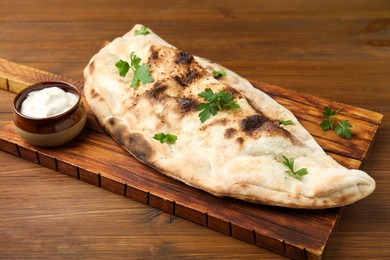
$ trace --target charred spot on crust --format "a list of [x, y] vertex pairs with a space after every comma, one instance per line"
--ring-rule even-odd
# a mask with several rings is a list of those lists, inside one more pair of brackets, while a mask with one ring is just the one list
[[279, 126], [279, 124], [272, 121], [267, 121], [262, 125], [261, 130], [266, 132], [276, 134], [280, 136], [283, 136], [289, 139], [290, 139], [291, 142], [293, 142], [293, 138], [291, 134], [285, 129]]
[[279, 126], [279, 124], [273, 121], [268, 121], [264, 123], [261, 128], [262, 131], [272, 132], [276, 132], [285, 134], [289, 134], [289, 132], [283, 128]]
[[262, 115], [254, 115], [247, 117], [240, 121], [240, 126], [243, 132], [252, 137], [257, 138], [262, 135], [271, 136], [280, 136], [289, 139], [291, 143], [296, 143], [292, 135], [285, 129], [281, 127], [276, 123], [267, 119], [267, 118]]
[[178, 64], [189, 64], [194, 60], [193, 56], [189, 53], [184, 51], [180, 51], [176, 53], [175, 63]]
[[150, 51], [151, 53], [148, 59], [148, 64], [152, 64], [154, 61], [159, 59], [159, 49], [155, 46], [151, 46]]
[[226, 88], [225, 87], [225, 92], [230, 95], [235, 96], [240, 96], [240, 92], [233, 88], [229, 86]]
[[238, 131], [234, 128], [229, 128], [225, 130], [224, 137], [228, 139], [232, 138], [236, 133]]
[[221, 119], [216, 119], [213, 121], [212, 121], [209, 123], [202, 124], [202, 125], [199, 129], [200, 131], [204, 131], [209, 127], [216, 126], [214, 125], [226, 126], [227, 122], [228, 124], [228, 119], [224, 118], [219, 118]]
[[119, 122], [121, 121], [115, 118], [110, 118], [108, 121], [108, 125], [104, 125], [106, 129], [119, 144], [124, 145], [124, 136], [125, 136], [127, 131], [126, 127], [122, 124]]
[[235, 185], [237, 185], [241, 188], [239, 189], [245, 190], [250, 188], [250, 185], [246, 183], [238, 183]]
[[260, 115], [253, 115], [245, 118], [240, 121], [240, 126], [243, 131], [249, 134], [253, 132], [255, 130], [261, 127], [267, 120], [264, 116]]
[[95, 99], [104, 100], [103, 96], [102, 96], [97, 92], [96, 92], [94, 88], [91, 88], [90, 91], [90, 95], [92, 99]]
[[147, 162], [150, 157], [152, 156], [153, 152], [152, 148], [150, 144], [141, 134], [137, 133], [130, 133], [124, 141], [124, 146], [136, 157], [143, 161]]
[[117, 124], [116, 123], [117, 119], [113, 117], [109, 119], [107, 120], [109, 121], [107, 121], [110, 126], [113, 127]]
[[160, 95], [161, 94], [167, 89], [167, 86], [162, 84], [161, 82], [156, 82], [153, 86], [153, 87], [150, 92], [149, 94], [152, 98], [157, 99]]
[[244, 141], [244, 138], [242, 137], [238, 137], [237, 136], [236, 141], [239, 145], [243, 145]]
[[198, 78], [202, 76], [201, 75], [197, 70], [190, 70], [182, 76], [179, 76], [177, 75], [173, 77], [181, 86], [185, 87], [192, 83], [193, 82]]
[[108, 131], [117, 142], [136, 157], [141, 160], [147, 162], [153, 154], [153, 151], [150, 144], [141, 134], [137, 133], [128, 133], [127, 127], [122, 123], [120, 119], [114, 118], [110, 118], [107, 122], [106, 128]]
[[153, 49], [150, 57], [154, 60], [158, 59], [159, 53], [159, 51], [154, 49]]
[[187, 52], [183, 51], [171, 47], [156, 45], [152, 45], [149, 51], [148, 63], [152, 68], [156, 67], [159, 72], [160, 82], [161, 79], [174, 80], [176, 85], [178, 85], [182, 87], [186, 87], [201, 77], [205, 74], [205, 70], [198, 64], [193, 56]]
[[178, 98], [177, 101], [179, 105], [180, 110], [183, 112], [188, 112], [192, 110], [195, 110], [198, 105], [198, 101], [197, 101], [193, 99], [185, 98]]

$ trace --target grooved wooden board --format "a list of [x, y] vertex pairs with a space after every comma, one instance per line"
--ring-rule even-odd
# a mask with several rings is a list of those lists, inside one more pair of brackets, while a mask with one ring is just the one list
[[[64, 146], [47, 149], [35, 147], [26, 143], [17, 135], [11, 121], [0, 129], [0, 149], [24, 159], [58, 171], [62, 173], [178, 216], [252, 244], [263, 247], [285, 256], [297, 259], [318, 259], [322, 257], [337, 222], [341, 216], [342, 208], [337, 208], [322, 210], [298, 210], [252, 204], [228, 198], [217, 198], [205, 192], [190, 187], [163, 175], [136, 160], [116, 144], [100, 127], [91, 111], [89, 110], [87, 125], [79, 137]], [[257, 87], [270, 95], [293, 112], [326, 151], [340, 163], [351, 168], [359, 168], [366, 157], [382, 118], [381, 114], [342, 104], [337, 103], [263, 83], [251, 82]], [[0, 59], [0, 88], [17, 93], [27, 85], [44, 80], [65, 80], [83, 88], [83, 83]], [[323, 132], [318, 125], [322, 117], [322, 109], [324, 105], [335, 107], [344, 107], [340, 119], [349, 119], [353, 126], [354, 136], [351, 141], [339, 138], [334, 132]]]

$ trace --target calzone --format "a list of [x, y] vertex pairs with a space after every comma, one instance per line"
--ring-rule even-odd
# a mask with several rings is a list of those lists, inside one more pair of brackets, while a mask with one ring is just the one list
[[[142, 162], [175, 179], [220, 197], [226, 196], [256, 203], [295, 208], [309, 208], [313, 209], [343, 206], [361, 199], [372, 193], [375, 187], [375, 181], [363, 171], [347, 169], [328, 156], [291, 112], [262, 91], [253, 87], [250, 82], [224, 67], [209, 60], [192, 55], [173, 46], [162, 39], [151, 30], [136, 24], [133, 29], [121, 37], [115, 39], [93, 56], [84, 71], [86, 99], [102, 127], [127, 151]], [[224, 93], [232, 97], [235, 107], [222, 108], [202, 122], [199, 117], [201, 104], [207, 104], [206, 99], [199, 94], [208, 91], [214, 93]], [[125, 76], [120, 76], [118, 64], [120, 60], [131, 63], [130, 53], [139, 58], [138, 65], [148, 65], [151, 81], [131, 87], [136, 70], [130, 69]], [[177, 140], [168, 143], [157, 140], [153, 137], [159, 133], [174, 135]], [[305, 168], [306, 174], [295, 176], [291, 173]], [[292, 171], [285, 164], [294, 160]], [[291, 124], [285, 126], [279, 122], [289, 120]], [[146, 31], [140, 34], [140, 30]]]

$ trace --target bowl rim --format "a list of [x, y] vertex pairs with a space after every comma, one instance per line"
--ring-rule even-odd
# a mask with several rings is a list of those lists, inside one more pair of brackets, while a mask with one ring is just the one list
[[[31, 120], [39, 122], [43, 122], [53, 120], [61, 119], [62, 117], [72, 113], [77, 109], [80, 104], [81, 100], [81, 91], [74, 85], [68, 82], [62, 81], [42, 81], [31, 85], [27, 87], [18, 93], [15, 97], [13, 101], [13, 111], [20, 117], [26, 120]], [[21, 105], [26, 98], [28, 94], [33, 91], [36, 91], [55, 86], [58, 87], [66, 92], [70, 92], [68, 90], [63, 88], [64, 87], [60, 85], [65, 85], [69, 87], [74, 90], [74, 92], [77, 96], [77, 101], [72, 107], [65, 111], [59, 114], [52, 116], [40, 118], [36, 117], [32, 117], [22, 114], [20, 110]], [[23, 100], [19, 99], [23, 98]], [[60, 84], [58, 85], [55, 84]]]

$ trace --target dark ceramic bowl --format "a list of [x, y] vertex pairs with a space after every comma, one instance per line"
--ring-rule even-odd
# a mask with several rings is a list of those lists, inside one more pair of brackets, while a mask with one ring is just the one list
[[[49, 147], [58, 146], [66, 143], [77, 137], [84, 127], [86, 122], [86, 110], [81, 100], [81, 94], [77, 87], [69, 83], [56, 81], [46, 81], [37, 83], [23, 90], [18, 94], [16, 96], [13, 103], [13, 119], [16, 130], [28, 143], [38, 146], [45, 147]], [[44, 118], [35, 118], [24, 115], [20, 112], [22, 103], [30, 92], [39, 90], [54, 86], [59, 87], [66, 92], [70, 92], [76, 95], [78, 99], [75, 105], [66, 111], [58, 115]]]

